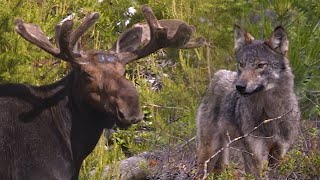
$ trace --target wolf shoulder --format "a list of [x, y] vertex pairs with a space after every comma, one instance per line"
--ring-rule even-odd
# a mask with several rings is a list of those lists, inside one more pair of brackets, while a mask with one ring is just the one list
[[214, 75], [211, 81], [208, 89], [214, 90], [216, 94], [224, 94], [233, 91], [235, 91], [234, 84], [237, 78], [237, 72], [228, 70], [221, 69], [223, 70], [218, 70]]
[[[219, 116], [221, 115], [221, 111], [224, 107], [221, 106], [226, 106], [229, 102], [225, 102], [227, 98], [228, 100], [229, 101], [233, 101], [232, 105], [233, 104], [235, 104], [236, 100], [235, 96], [236, 92], [234, 85], [237, 78], [237, 72], [228, 70], [218, 70], [214, 75], [210, 82], [210, 83], [198, 109], [197, 118], [197, 122], [200, 123], [214, 121], [218, 120]], [[231, 108], [226, 108], [229, 109]]]

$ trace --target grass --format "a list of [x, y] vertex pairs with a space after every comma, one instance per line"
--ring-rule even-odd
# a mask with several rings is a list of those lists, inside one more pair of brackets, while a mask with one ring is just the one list
[[[143, 4], [148, 3], [153, 9], [158, 18], [179, 18], [198, 28], [196, 34], [203, 36], [207, 39], [208, 47], [190, 50], [165, 50], [131, 64], [127, 67], [127, 77], [135, 84], [140, 94], [141, 104], [146, 116], [144, 121], [126, 130], [117, 131], [112, 138], [113, 144], [106, 148], [103, 136], [95, 149], [84, 162], [80, 174], [80, 179], [100, 179], [106, 166], [111, 167], [106, 179], [118, 179], [120, 170], [117, 163], [121, 160], [126, 158], [127, 151], [132, 154], [159, 149], [165, 146], [172, 146], [181, 143], [195, 136], [195, 118], [197, 107], [214, 72], [221, 68], [235, 70], [235, 64], [233, 54], [233, 39], [232, 28], [235, 23], [240, 25], [249, 31], [257, 38], [266, 39], [274, 27], [281, 24], [286, 28], [290, 39], [289, 59], [295, 75], [296, 89], [299, 96], [301, 108], [306, 122], [316, 122], [302, 135], [314, 134], [313, 140], [319, 138], [320, 95], [319, 91], [320, 87], [320, 48], [319, 44], [320, 32], [319, 24], [320, 10], [320, 3], [314, 0], [300, 1], [295, 0], [273, 1], [266, 0], [238, 1], [198, 0], [196, 4], [193, 0], [156, 1], [140, 0], [134, 1], [128, 0], [104, 1], [100, 4], [94, 0], [87, 1], [77, 0], [72, 2], [51, 0], [47, 1], [24, 1], [18, 0], [10, 1], [0, 0], [4, 7], [0, 11], [0, 78], [2, 82], [24, 82], [38, 85], [51, 83], [62, 77], [67, 71], [67, 66], [64, 62], [54, 66], [52, 58], [21, 38], [13, 31], [13, 18], [20, 17], [27, 21], [39, 24], [48, 35], [53, 36], [53, 26], [63, 18], [71, 8], [79, 20], [88, 12], [97, 11], [101, 14], [99, 22], [95, 26], [83, 39], [87, 48], [94, 48], [109, 49], [122, 30], [126, 29], [123, 22], [131, 18], [130, 25], [143, 20], [138, 8]], [[280, 167], [279, 173], [287, 174], [297, 170], [309, 177], [318, 171], [310, 173], [306, 170], [310, 167], [319, 165], [319, 150], [315, 150], [307, 156], [301, 149], [297, 148], [288, 155], [288, 161]], [[153, 85], [146, 80], [150, 74], [160, 82], [161, 90], [152, 90]], [[124, 13], [130, 5], [137, 9], [137, 13], [130, 18]], [[229, 177], [234, 172], [228, 171], [225, 177]]]
[[[317, 46], [317, 40], [319, 37], [319, 30], [318, 25], [305, 19], [306, 13], [297, 7], [301, 4], [288, 1], [280, 3], [253, 3], [250, 5], [239, 4], [228, 8], [228, 4], [219, 4], [220, 8], [212, 5], [216, 3], [199, 3], [204, 7], [198, 11], [190, 2], [182, 1], [174, 1], [172, 7], [169, 11], [172, 16], [183, 19], [195, 25], [198, 29], [198, 33], [206, 37], [211, 46], [208, 48], [202, 48], [195, 50], [167, 51], [167, 58], [173, 61], [177, 64], [173, 67], [160, 68], [157, 63], [159, 60], [159, 56], [153, 56], [145, 60], [141, 60], [139, 64], [133, 68], [137, 68], [136, 72], [140, 72], [144, 69], [148, 69], [159, 76], [163, 84], [161, 91], [156, 91], [150, 90], [150, 84], [146, 83], [143, 76], [136, 76], [133, 82], [138, 82], [143, 106], [149, 116], [146, 120], [143, 126], [151, 130], [142, 132], [136, 129], [139, 125], [125, 132], [126, 136], [132, 132], [137, 139], [142, 139], [142, 143], [137, 147], [135, 142], [136, 138], [126, 139], [126, 142], [134, 152], [138, 153], [148, 150], [158, 149], [162, 146], [168, 146], [182, 143], [189, 139], [195, 135], [195, 116], [197, 107], [213, 72], [221, 68], [234, 69], [234, 64], [232, 52], [232, 23], [232, 15], [228, 14], [231, 10], [238, 9], [244, 5], [243, 10], [239, 12], [233, 20], [242, 25], [256, 37], [264, 39], [269, 37], [271, 31], [276, 24], [284, 24], [289, 33], [290, 41], [290, 51], [289, 58], [295, 74], [296, 74], [296, 86], [301, 102], [302, 106], [311, 106], [314, 110], [304, 108], [305, 117], [312, 118], [317, 118], [319, 115], [319, 102], [307, 98], [309, 89], [318, 89], [319, 83], [314, 83], [319, 76], [315, 68], [310, 68], [310, 66], [319, 66], [319, 46]], [[287, 161], [279, 166], [277, 172], [284, 177], [294, 172], [294, 168], [307, 169], [311, 166], [317, 166], [318, 153], [314, 153], [309, 156], [302, 156], [302, 161], [291, 162], [301, 156], [302, 150], [297, 148], [287, 155]], [[237, 175], [234, 170], [230, 169], [218, 177], [221, 179], [235, 179]], [[191, 12], [197, 14], [197, 18], [201, 17], [206, 18], [204, 22], [200, 24], [195, 17], [191, 16], [184, 12]], [[249, 20], [253, 16], [257, 16], [262, 20], [253, 23]], [[228, 18], [229, 24], [223, 23], [219, 16]], [[275, 16], [268, 16], [264, 14], [269, 11], [273, 11]], [[317, 172], [309, 173], [305, 172], [306, 177], [310, 177]], [[209, 11], [205, 9], [216, 9], [217, 15]], [[307, 26], [301, 26], [301, 23], [311, 23]], [[215, 29], [212, 29], [212, 24], [218, 24]], [[251, 12], [252, 7], [259, 10]], [[212, 16], [207, 16], [210, 12]], [[310, 82], [305, 80], [310, 78]], [[247, 178], [251, 178], [249, 174]], [[169, 76], [162, 76], [165, 74]]]

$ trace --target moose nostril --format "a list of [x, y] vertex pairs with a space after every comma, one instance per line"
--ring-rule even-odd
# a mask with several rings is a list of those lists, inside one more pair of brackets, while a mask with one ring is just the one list
[[132, 119], [131, 122], [135, 124], [138, 123], [143, 120], [144, 116], [143, 114], [137, 117]]
[[133, 124], [134, 122], [134, 124], [138, 123], [143, 119], [138, 118], [134, 118], [132, 121]]
[[242, 85], [236, 85], [236, 87], [237, 91], [241, 93], [242, 94], [245, 92], [246, 86]]
[[135, 118], [130, 121], [135, 124], [139, 122], [138, 119]]

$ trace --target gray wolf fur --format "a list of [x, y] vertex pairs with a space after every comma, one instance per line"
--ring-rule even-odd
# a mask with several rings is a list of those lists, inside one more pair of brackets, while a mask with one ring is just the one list
[[[265, 120], [282, 116], [282, 118], [272, 121], [261, 126], [244, 139], [230, 145], [241, 150], [244, 167], [247, 173], [251, 173], [258, 179], [262, 177], [260, 173], [267, 165], [275, 164], [286, 154], [298, 136], [300, 124], [300, 113], [297, 98], [294, 92], [294, 78], [287, 58], [288, 44], [288, 38], [284, 29], [280, 26], [273, 31], [270, 38], [265, 41], [259, 40], [255, 40], [253, 36], [236, 25], [234, 28], [235, 51], [235, 55], [237, 62], [237, 72], [225, 70], [220, 70], [216, 72], [198, 109], [197, 118], [197, 148], [198, 170], [199, 176], [203, 175], [205, 161], [219, 150], [227, 145], [230, 140], [248, 133]], [[210, 160], [207, 167], [208, 172], [218, 169], [224, 169], [229, 163], [229, 147]]]

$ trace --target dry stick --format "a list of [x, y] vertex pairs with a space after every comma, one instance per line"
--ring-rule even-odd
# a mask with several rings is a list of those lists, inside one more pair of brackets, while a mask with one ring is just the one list
[[193, 137], [185, 142], [182, 146], [181, 144], [181, 148], [187, 145], [194, 140], [195, 140], [196, 136]]
[[246, 153], [252, 156], [254, 156], [254, 154], [249, 152], [245, 150], [240, 149], [232, 147], [228, 147], [231, 149], [239, 152]]
[[263, 136], [265, 137], [261, 136], [250, 135], [252, 134], [248, 135], [251, 137], [263, 139], [270, 139], [274, 137], [274, 135], [270, 136]]
[[225, 147], [223, 147], [220, 149], [207, 160], [205, 161], [204, 166], [204, 175], [202, 179], [203, 180], [205, 180], [208, 176], [207, 168], [208, 164], [212, 158], [213, 158], [223, 151], [225, 149], [229, 148], [232, 143], [240, 140], [247, 137], [248, 136], [256, 130], [261, 126], [275, 120], [281, 119], [282, 117], [286, 115], [292, 111], [294, 110], [292, 108], [291, 110], [282, 115], [279, 116], [275, 118], [269, 119], [267, 119], [262, 122], [257, 126], [255, 127], [250, 131], [242, 136], [240, 136], [229, 141]]
[[[191, 139], [187, 140], [186, 141], [186, 142], [179, 147], [180, 150], [178, 151], [184, 150], [182, 148], [187, 145], [189, 145], [189, 143], [193, 141], [194, 139], [195, 141], [196, 136], [192, 137]], [[190, 146], [189, 148], [191, 148]]]
[[149, 106], [159, 108], [172, 109], [181, 110], [185, 110], [185, 109], [178, 107], [169, 106], [165, 106], [154, 104], [148, 104], [145, 106]]
[[[235, 150], [240, 152], [244, 152], [249, 154], [253, 156], [253, 153], [251, 153], [247, 151], [239, 149], [233, 147], [229, 147], [230, 149]], [[228, 131], [227, 130], [227, 136], [230, 143], [231, 139], [231, 138]]]
[[207, 44], [205, 45], [206, 49], [206, 57], [207, 61], [208, 75], [208, 76], [209, 81], [212, 77], [211, 68], [211, 63], [210, 59], [211, 61], [210, 54], [210, 46]]

